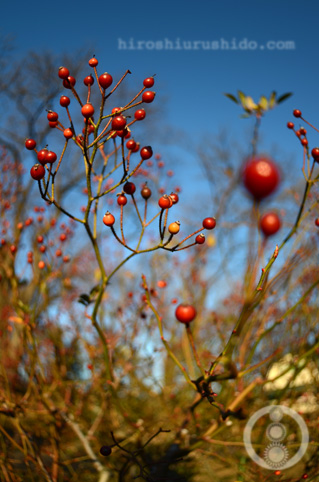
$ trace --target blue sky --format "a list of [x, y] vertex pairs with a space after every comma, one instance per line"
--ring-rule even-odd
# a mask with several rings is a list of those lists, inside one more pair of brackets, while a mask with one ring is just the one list
[[[239, 110], [223, 96], [223, 92], [235, 92], [240, 89], [256, 98], [261, 94], [269, 95], [273, 89], [280, 93], [292, 90], [294, 97], [265, 119], [266, 142], [277, 142], [288, 148], [292, 143], [292, 136], [284, 127], [294, 107], [301, 108], [311, 120], [315, 120], [319, 105], [318, 94], [318, 45], [317, 26], [319, 7], [315, 2], [308, 0], [302, 3], [294, 1], [227, 0], [223, 2], [206, 0], [197, 4], [180, 0], [151, 3], [146, 1], [96, 2], [89, 4], [81, 0], [75, 3], [57, 0], [50, 5], [44, 6], [43, 2], [35, 1], [20, 4], [17, 12], [16, 2], [6, 2], [2, 7], [1, 33], [14, 37], [15, 56], [21, 57], [30, 50], [76, 53], [81, 48], [92, 50], [108, 72], [124, 72], [128, 67], [138, 79], [156, 73], [157, 101], [168, 97], [167, 114], [168, 121], [195, 134], [216, 131], [221, 125], [236, 130], [246, 128], [248, 122], [238, 121]], [[137, 42], [175, 41], [228, 41], [232, 46], [245, 45], [245, 41], [257, 43], [257, 50], [201, 50], [147, 50], [118, 49], [120, 39], [128, 43], [132, 38], [136, 47]], [[296, 45], [294, 49], [267, 50], [267, 41], [292, 41]]]

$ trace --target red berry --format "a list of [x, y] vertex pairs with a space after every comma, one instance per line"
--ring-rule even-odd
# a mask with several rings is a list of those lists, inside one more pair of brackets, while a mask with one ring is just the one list
[[58, 119], [58, 113], [52, 111], [48, 111], [47, 117], [48, 121], [53, 122], [57, 121]]
[[71, 139], [73, 136], [74, 135], [72, 129], [70, 128], [66, 128], [68, 129], [65, 129], [63, 133], [64, 133], [64, 137], [67, 139]]
[[70, 74], [69, 70], [65, 67], [60, 67], [58, 72], [58, 76], [62, 79], [67, 79]]
[[124, 192], [127, 194], [132, 195], [136, 191], [136, 187], [134, 183], [130, 182], [126, 182], [123, 187]]
[[94, 78], [91, 74], [87, 76], [86, 76], [83, 81], [86, 86], [87, 86], [91, 85], [90, 86], [94, 84]]
[[126, 196], [121, 194], [117, 197], [117, 201], [118, 205], [123, 206], [127, 204], [127, 200]]
[[170, 208], [173, 204], [173, 202], [171, 198], [167, 195], [164, 195], [159, 199], [158, 204], [161, 209], [166, 209]]
[[112, 119], [112, 129], [115, 130], [123, 130], [126, 125], [126, 118], [120, 114]]
[[145, 91], [142, 95], [142, 101], [146, 103], [152, 103], [155, 97], [155, 92], [149, 91]]
[[57, 160], [57, 156], [55, 152], [51, 151], [47, 151], [46, 158], [46, 162], [51, 164], [55, 162]]
[[141, 191], [141, 196], [146, 200], [150, 198], [152, 193], [150, 188], [146, 185], [144, 185]]
[[166, 287], [167, 286], [167, 282], [164, 280], [160, 280], [156, 282], [158, 283], [157, 284], [158, 288], [162, 288], [161, 289]]
[[149, 88], [151, 88], [154, 84], [154, 78], [152, 77], [148, 77], [150, 78], [145, 78], [143, 82], [144, 87]]
[[49, 151], [45, 148], [38, 151], [37, 158], [39, 162], [43, 165], [45, 165], [47, 161], [46, 162], [46, 157], [48, 152]]
[[33, 150], [36, 146], [36, 141], [33, 139], [26, 139], [25, 144], [26, 149], [31, 150]]
[[68, 107], [70, 103], [70, 101], [69, 97], [65, 96], [61, 96], [60, 101], [60, 105], [63, 107]]
[[178, 305], [175, 311], [175, 316], [179, 322], [186, 324], [191, 323], [189, 322], [193, 321], [196, 316], [196, 309], [191, 305], [185, 304], [181, 304], [179, 305]]
[[294, 127], [294, 123], [293, 122], [289, 122], [288, 121], [287, 126], [289, 129], [293, 129]]
[[111, 112], [113, 114], [119, 113], [121, 110], [121, 108], [119, 107], [114, 107]]
[[62, 250], [61, 249], [57, 249], [55, 255], [56, 253], [56, 257], [61, 257], [62, 255]]
[[138, 141], [135, 146], [136, 147], [131, 149], [132, 153], [138, 152], [140, 148], [140, 144]]
[[84, 138], [83, 137], [80, 133], [76, 138], [77, 143], [81, 145], [83, 145]]
[[38, 268], [42, 270], [43, 269], [45, 268], [45, 262], [41, 260], [40, 262], [39, 260], [38, 267]]
[[308, 140], [305, 138], [304, 137], [301, 141], [301, 143], [305, 148], [308, 144]]
[[36, 180], [38, 180], [42, 179], [45, 175], [45, 168], [40, 164], [36, 164], [31, 168], [30, 173], [32, 178]]
[[107, 226], [112, 226], [114, 224], [115, 220], [114, 216], [109, 212], [108, 212], [104, 215], [103, 219], [103, 223]]
[[299, 130], [300, 134], [304, 136], [307, 134], [307, 130], [305, 128], [301, 127]]
[[198, 244], [204, 244], [205, 242], [205, 235], [202, 233], [201, 233], [197, 235], [195, 239], [195, 242]]
[[81, 112], [83, 116], [87, 119], [93, 116], [94, 112], [94, 108], [92, 104], [90, 103], [88, 103], [82, 106], [84, 107], [81, 108]]
[[315, 224], [318, 228], [319, 226], [319, 218], [316, 218], [315, 220]]
[[44, 239], [42, 235], [38, 235], [37, 237], [37, 241], [40, 245], [42, 243]]
[[127, 149], [132, 150], [136, 147], [136, 143], [134, 139], [131, 139], [127, 141], [126, 144]]
[[247, 161], [244, 167], [242, 176], [245, 187], [256, 200], [261, 200], [274, 192], [280, 181], [280, 176], [279, 171], [275, 163], [264, 157], [252, 158]]
[[179, 199], [179, 196], [175, 193], [172, 192], [170, 195], [171, 199], [172, 199], [173, 203], [174, 204], [178, 203]]
[[143, 160], [146, 160], [153, 156], [153, 151], [151, 147], [152, 146], [145, 146], [140, 150], [140, 154]]
[[204, 219], [202, 223], [203, 228], [204, 228], [208, 230], [214, 229], [216, 225], [216, 219], [213, 217], [208, 217]]
[[278, 215], [274, 212], [270, 212], [263, 215], [260, 220], [259, 226], [265, 237], [268, 237], [273, 235], [277, 233], [281, 226], [281, 221]]
[[58, 122], [56, 121], [49, 121], [49, 127], [51, 128], [55, 128], [58, 124]]
[[319, 149], [318, 147], [314, 147], [316, 148], [313, 148], [311, 152], [312, 156], [316, 162], [319, 162]]
[[99, 79], [99, 83], [102, 88], [105, 89], [106, 89], [112, 84], [113, 80], [112, 76], [110, 74], [106, 73], [100, 75]]
[[140, 109], [136, 111], [134, 115], [135, 119], [139, 121], [144, 119], [146, 115], [146, 113], [144, 109]]
[[88, 61], [89, 64], [92, 68], [97, 66], [98, 64], [98, 60], [94, 57], [92, 58]]
[[293, 115], [297, 118], [301, 117], [302, 114], [300, 110], [296, 109], [293, 111]]
[[123, 128], [125, 129], [117, 130], [116, 132], [118, 137], [122, 138], [126, 137], [126, 135], [130, 132], [126, 129], [128, 128]]
[[102, 446], [100, 449], [100, 451], [101, 455], [105, 456], [109, 456], [112, 452], [112, 448], [109, 446]]
[[63, 81], [63, 86], [68, 89], [71, 89], [72, 86], [73, 88], [76, 83], [76, 79], [72, 76], [68, 76], [66, 80], [65, 78]]

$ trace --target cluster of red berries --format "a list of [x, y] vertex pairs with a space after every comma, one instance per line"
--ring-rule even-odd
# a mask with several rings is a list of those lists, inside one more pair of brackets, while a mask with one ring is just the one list
[[[301, 143], [306, 149], [308, 145], [308, 140], [306, 136], [307, 135], [307, 131], [305, 128], [301, 127], [297, 130], [295, 130], [295, 127], [293, 122], [287, 122], [287, 127], [295, 132], [296, 135], [300, 140]], [[319, 147], [315, 147], [311, 150], [311, 154], [315, 162], [319, 162]], [[302, 114], [300, 110], [296, 108], [293, 112], [294, 117], [303, 119], [302, 118]]]
[[[71, 90], [74, 96], [81, 106], [81, 112], [84, 118], [85, 126], [82, 130], [83, 135], [81, 134], [76, 135], [73, 126], [68, 108], [71, 102], [68, 96], [62, 95], [60, 99], [60, 105], [66, 109], [71, 125], [65, 129], [59, 120], [59, 113], [48, 110], [47, 117], [50, 127], [57, 128], [62, 131], [66, 141], [73, 139], [76, 144], [82, 148], [86, 138], [89, 134], [95, 133], [95, 138], [99, 136], [111, 138], [117, 137], [129, 139], [126, 144], [127, 149], [132, 153], [140, 151], [141, 157], [144, 161], [152, 156], [152, 150], [150, 146], [144, 147], [140, 150], [140, 145], [134, 139], [130, 139], [131, 133], [126, 118], [123, 113], [128, 107], [124, 108], [114, 107], [111, 113], [111, 121], [110, 130], [102, 134], [98, 134], [93, 118], [95, 111], [94, 107], [90, 101], [90, 90], [95, 81], [94, 76], [90, 74], [84, 78], [83, 82], [88, 89], [88, 95], [87, 102], [82, 104], [75, 89], [76, 79], [70, 73], [68, 68], [60, 66], [58, 74], [64, 88]], [[37, 151], [35, 139], [27, 139], [24, 146], [29, 150], [36, 150], [38, 163], [33, 166], [30, 171], [32, 178], [39, 181], [45, 177], [45, 165], [54, 163], [58, 156], [52, 151], [45, 149]], [[113, 78], [109, 73], [105, 72], [98, 76], [97, 71], [98, 60], [94, 57], [88, 61], [90, 67], [94, 69], [94, 74], [103, 97], [105, 98], [105, 92], [113, 83]], [[153, 102], [155, 96], [155, 92], [146, 89], [150, 89], [154, 84], [154, 77], [149, 77], [144, 79], [141, 94], [141, 101], [136, 103], [143, 103], [147, 104]], [[146, 115], [145, 109], [139, 107], [134, 114], [134, 119], [131, 123], [145, 119]], [[119, 82], [108, 95], [109, 95], [116, 89], [120, 82]]]
[[[295, 132], [296, 136], [300, 139], [301, 143], [304, 147], [308, 149], [308, 141], [306, 137], [307, 133], [306, 129], [302, 127], [295, 131], [295, 127], [293, 122], [287, 122], [287, 127]], [[311, 155], [314, 161], [315, 162], [319, 163], [319, 147], [314, 147], [311, 151]], [[299, 109], [295, 109], [293, 112], [294, 117], [303, 119], [302, 117], [302, 113]], [[319, 218], [315, 218], [315, 224], [318, 228], [319, 226]]]

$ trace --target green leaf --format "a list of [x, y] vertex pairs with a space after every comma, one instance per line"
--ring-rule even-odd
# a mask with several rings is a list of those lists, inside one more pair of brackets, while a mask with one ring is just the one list
[[277, 102], [278, 104], [284, 101], [289, 98], [289, 97], [293, 95], [293, 93], [289, 92], [291, 93], [288, 93], [284, 94], [277, 99]]
[[269, 108], [271, 109], [275, 106], [276, 102], [276, 91], [273, 91], [270, 96], [269, 99]]
[[239, 103], [237, 99], [234, 95], [228, 93], [224, 93], [224, 95], [237, 104]]
[[240, 115], [240, 118], [246, 118], [251, 117], [252, 113], [248, 113]]
[[260, 106], [262, 110], [267, 110], [268, 108], [268, 101], [266, 97], [265, 96], [261, 96], [259, 100], [259, 106]]

